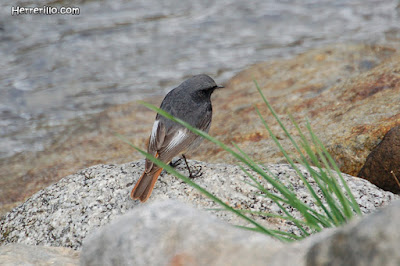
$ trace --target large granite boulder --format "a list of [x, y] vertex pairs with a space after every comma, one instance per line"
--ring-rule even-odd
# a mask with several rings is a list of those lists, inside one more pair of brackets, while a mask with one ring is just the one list
[[[107, 224], [120, 215], [141, 205], [145, 206], [156, 200], [174, 199], [191, 204], [200, 209], [211, 209], [220, 208], [214, 202], [180, 180], [166, 173], [161, 175], [148, 202], [142, 204], [129, 198], [130, 191], [143, 170], [143, 160], [120, 165], [98, 165], [83, 170], [73, 175], [68, 176], [34, 195], [25, 202], [8, 213], [0, 219], [0, 244], [15, 243], [22, 243], [32, 245], [62, 246], [80, 249], [83, 241], [87, 235], [99, 227]], [[234, 207], [246, 210], [258, 211], [281, 214], [278, 206], [268, 199], [257, 193], [257, 189], [245, 182], [252, 182], [238, 166], [223, 164], [210, 164], [193, 161], [188, 161], [194, 166], [202, 166], [203, 175], [199, 178], [195, 178], [195, 182]], [[363, 213], [368, 213], [387, 204], [398, 197], [392, 193], [383, 191], [365, 180], [347, 175], [343, 175], [361, 208]], [[286, 186], [290, 184], [297, 196], [313, 208], [318, 209], [308, 191], [298, 177], [295, 171], [287, 165], [268, 165], [268, 169], [276, 175]], [[290, 232], [299, 233], [298, 229], [292, 224], [275, 218], [266, 218], [255, 214], [253, 218], [265, 226]], [[245, 221], [226, 211], [209, 211], [224, 221], [237, 225], [248, 225]], [[271, 185], [259, 179], [269, 191], [274, 191]], [[177, 170], [187, 174], [184, 166], [179, 166]], [[289, 209], [295, 217], [301, 218], [298, 212]], [[315, 181], [310, 181], [312, 187], [318, 191]], [[310, 179], [304, 168], [300, 167], [301, 171]]]

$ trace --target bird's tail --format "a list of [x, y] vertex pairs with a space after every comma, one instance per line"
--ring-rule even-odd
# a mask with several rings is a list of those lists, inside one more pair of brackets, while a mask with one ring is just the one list
[[131, 192], [130, 197], [135, 200], [135, 199], [139, 199], [141, 202], [145, 202], [150, 196], [154, 187], [155, 184], [160, 174], [163, 169], [154, 166], [152, 170], [148, 173], [144, 172], [140, 178]]

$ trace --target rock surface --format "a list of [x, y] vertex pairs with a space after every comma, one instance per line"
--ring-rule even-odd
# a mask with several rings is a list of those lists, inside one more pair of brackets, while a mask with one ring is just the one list
[[400, 205], [400, 201], [395, 201], [390, 206], [383, 209], [358, 221], [353, 222], [343, 228], [336, 229], [332, 235], [314, 244], [307, 253], [307, 265], [313, 266], [320, 265], [374, 265], [378, 266], [383, 265], [400, 265]]
[[398, 126], [393, 128], [387, 133], [379, 144], [368, 156], [366, 162], [358, 175], [358, 176], [366, 179], [384, 189], [396, 193], [400, 193], [400, 126]]
[[[142, 204], [129, 198], [130, 191], [143, 170], [143, 160], [137, 162], [119, 165], [99, 165], [88, 168], [64, 178], [57, 183], [35, 194], [23, 204], [15, 208], [0, 220], [0, 244], [13, 243], [21, 243], [33, 245], [45, 245], [69, 247], [79, 250], [86, 235], [99, 227], [107, 224], [121, 214]], [[252, 182], [238, 167], [226, 164], [209, 164], [193, 161], [188, 162], [193, 166], [202, 166], [203, 176], [195, 179], [196, 183], [220, 198], [225, 202], [229, 202], [231, 206], [247, 210], [259, 211], [282, 214], [278, 207], [269, 200], [258, 194], [256, 189], [245, 182]], [[168, 174], [163, 173], [156, 184], [153, 194], [144, 206], [156, 200], [174, 199], [194, 205], [199, 209], [220, 208], [216, 204], [180, 180]], [[368, 213], [379, 207], [386, 205], [399, 196], [383, 191], [365, 180], [351, 176], [343, 175], [361, 208], [363, 213]], [[297, 176], [294, 170], [287, 165], [269, 165], [268, 168], [287, 186], [291, 183], [296, 195], [313, 208], [317, 209], [306, 189]], [[255, 220], [268, 227], [298, 233], [297, 229], [290, 223], [286, 223], [278, 219], [255, 216]], [[220, 211], [211, 211], [214, 215], [232, 224], [247, 225], [244, 221], [229, 213]], [[187, 174], [186, 169], [180, 165], [177, 170]], [[262, 180], [265, 187], [272, 191], [272, 187]], [[295, 217], [300, 218], [299, 213], [291, 211]], [[311, 185], [316, 189], [315, 181], [310, 181]]]
[[284, 244], [261, 234], [232, 227], [216, 219], [205, 212], [197, 210], [181, 203], [167, 200], [169, 201], [157, 202], [147, 206], [141, 206], [130, 212], [111, 224], [101, 229], [87, 240], [82, 251], [81, 264], [86, 265], [265, 265], [265, 259], [284, 247]]
[[79, 252], [69, 248], [58, 247], [33, 246], [21, 244], [11, 244], [4, 246], [0, 246], [0, 264], [4, 266], [25, 265], [64, 265], [66, 266], [79, 265]]
[[205, 213], [173, 201], [164, 201], [137, 208], [96, 232], [85, 241], [82, 251], [81, 261], [82, 265], [234, 265], [374, 265], [400, 265], [399, 245], [400, 233], [399, 227], [400, 213], [400, 201], [395, 202], [389, 206], [375, 213], [354, 221], [343, 227], [328, 230], [310, 237], [302, 241], [286, 245], [263, 235], [234, 228], [219, 221]]
[[[265, 95], [269, 99], [279, 115], [287, 122], [286, 116], [289, 111], [302, 124], [307, 116], [314, 130], [338, 162], [342, 172], [355, 175], [359, 172], [368, 155], [381, 140], [389, 129], [400, 124], [400, 88], [399, 84], [400, 58], [399, 51], [389, 46], [347, 45], [333, 45], [327, 47], [310, 51], [290, 59], [278, 60], [257, 64], [243, 71], [224, 85], [226, 88], [213, 96], [214, 114], [210, 134], [230, 145], [233, 140], [257, 160], [266, 163], [281, 163], [283, 157], [272, 142], [256, 114], [252, 105], [258, 106], [269, 124], [282, 140], [285, 148], [289, 148], [287, 139], [277, 128], [276, 123], [265, 109], [252, 81], [257, 80]], [[37, 191], [80, 169], [102, 163], [122, 163], [141, 158], [140, 154], [134, 153], [130, 147], [115, 137], [114, 131], [126, 136], [135, 144], [144, 147], [155, 117], [154, 113], [134, 102], [129, 104], [111, 107], [106, 111], [87, 120], [79, 126], [69, 128], [46, 150], [37, 154], [21, 154], [0, 162], [0, 209], [9, 210], [18, 202], [22, 201]], [[235, 161], [212, 143], [203, 143], [201, 149], [197, 150], [192, 158], [214, 163], [231, 163]], [[162, 98], [147, 100], [159, 106]], [[295, 133], [294, 128], [289, 127], [290, 132]]]

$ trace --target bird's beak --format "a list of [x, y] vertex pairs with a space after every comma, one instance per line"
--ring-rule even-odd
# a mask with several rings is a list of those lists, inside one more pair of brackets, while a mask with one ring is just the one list
[[216, 87], [218, 88], [223, 88], [225, 87], [220, 85], [218, 86]]

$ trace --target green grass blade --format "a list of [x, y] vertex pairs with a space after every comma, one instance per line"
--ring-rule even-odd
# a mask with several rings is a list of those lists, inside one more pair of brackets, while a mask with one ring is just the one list
[[346, 198], [335, 178], [330, 172], [330, 175], [335, 185], [337, 191], [337, 195], [340, 201], [343, 202], [343, 206], [346, 214], [346, 217], [351, 218], [353, 215], [352, 209], [353, 210], [360, 215], [361, 211], [358, 204], [355, 200], [354, 196], [351, 191], [344, 179], [339, 168], [337, 166], [333, 159], [327, 151], [324, 145], [319, 139], [312, 131], [309, 122], [307, 122], [307, 127], [309, 131], [312, 138], [321, 150], [321, 157], [328, 171], [332, 168], [334, 169], [336, 173], [339, 177], [344, 188], [347, 194], [350, 199], [350, 201]]
[[[317, 205], [322, 206], [322, 203], [320, 199], [317, 194], [297, 167], [281, 145], [261, 114], [256, 106], [256, 110], [264, 126], [267, 130], [273, 140], [288, 162], [294, 169], [301, 179], [306, 186], [317, 203]], [[281, 121], [274, 110], [265, 97], [261, 90], [256, 81], [254, 81], [256, 87], [264, 102], [267, 106], [270, 111], [273, 115], [275, 119], [278, 123], [296, 149], [300, 154], [302, 158], [305, 158], [301, 150], [294, 139], [293, 139], [291, 135]]]
[[[298, 200], [295, 194], [290, 190], [285, 187], [282, 183], [277, 181], [276, 178], [271, 177], [264, 171], [260, 167], [261, 171], [255, 171], [262, 176], [268, 182], [282, 194], [287, 200], [283, 202], [293, 207], [299, 211], [306, 219], [314, 221], [314, 222], [309, 224], [309, 226], [318, 231], [323, 230], [318, 224], [320, 223], [324, 225], [328, 224], [326, 220], [321, 216], [314, 216], [315, 211], [310, 208], [309, 206]], [[234, 143], [235, 146], [243, 156], [250, 164], [255, 165], [259, 167], [255, 162]], [[275, 202], [287, 215], [291, 215], [287, 211], [279, 202], [275, 201]], [[273, 196], [267, 190], [263, 190], [269, 198], [273, 199]], [[244, 170], [246, 174], [248, 172], [244, 169], [241, 169]], [[297, 226], [301, 229], [300, 225]]]
[[340, 207], [337, 205], [336, 200], [334, 200], [329, 189], [331, 181], [326, 175], [319, 162], [314, 152], [311, 148], [311, 144], [310, 144], [305, 136], [302, 132], [299, 126], [292, 116], [290, 118], [292, 122], [295, 126], [299, 134], [302, 141], [302, 146], [306, 153], [311, 159], [314, 164], [318, 167], [319, 171], [320, 172], [316, 172], [310, 165], [306, 160], [303, 165], [307, 168], [307, 170], [313, 178], [321, 190], [321, 192], [327, 203], [331, 211], [328, 211], [324, 204], [317, 202], [318, 205], [323, 209], [325, 213], [332, 221], [335, 225], [339, 225], [343, 217], [340, 210]]
[[[341, 211], [342, 208], [337, 205], [335, 200], [329, 192], [329, 189], [334, 190], [338, 196], [339, 200], [345, 211], [345, 215], [353, 215], [349, 211], [347, 200], [342, 198], [340, 192], [338, 194], [336, 186], [331, 184], [333, 181], [327, 179], [325, 173], [321, 169], [321, 175], [317, 176], [315, 175], [311, 175], [320, 187], [323, 193], [326, 198], [327, 203], [331, 210], [331, 214], [329, 214], [334, 225], [340, 224], [343, 219], [343, 215]], [[255, 84], [265, 103], [270, 110], [273, 115], [278, 122], [282, 129], [300, 154], [304, 165], [310, 170], [310, 167], [305, 159], [305, 157], [299, 147], [289, 133], [269, 103], [264, 96], [256, 81]], [[257, 108], [257, 111], [264, 125], [270, 133], [271, 137], [284, 155], [287, 160], [288, 158], [287, 153], [283, 149], [278, 140], [273, 135], [267, 124], [261, 115]], [[322, 208], [325, 213], [329, 213], [319, 198], [313, 190], [307, 185], [307, 181], [304, 180], [299, 172], [298, 173], [300, 177], [309, 190], [311, 194], [314, 198], [316, 200], [316, 204]], [[314, 154], [307, 146], [307, 142], [301, 147], [306, 148], [307, 153], [315, 164], [319, 167], [319, 163]], [[328, 191], [324, 186], [318, 179], [320, 177], [328, 182]], [[302, 135], [303, 142], [307, 140], [306, 139], [299, 129], [298, 125], [295, 125]], [[287, 161], [292, 165], [293, 165], [292, 159]], [[293, 168], [297, 171], [296, 167]]]
[[[293, 217], [281, 203], [281, 202], [286, 204], [290, 206], [290, 202], [287, 200], [282, 198], [275, 194], [270, 192], [262, 186], [262, 184], [258, 182], [259, 181], [245, 169], [241, 166], [239, 165], [240, 168], [256, 183], [260, 191], [263, 193], [265, 197], [270, 199], [276, 204], [277, 204], [280, 209], [288, 216], [285, 217], [290, 217], [290, 220], [292, 220], [298, 228], [302, 231], [304, 235], [309, 235], [309, 233], [303, 228], [302, 223], [296, 221], [299, 221]], [[317, 230], [321, 228], [316, 228], [313, 230]]]

